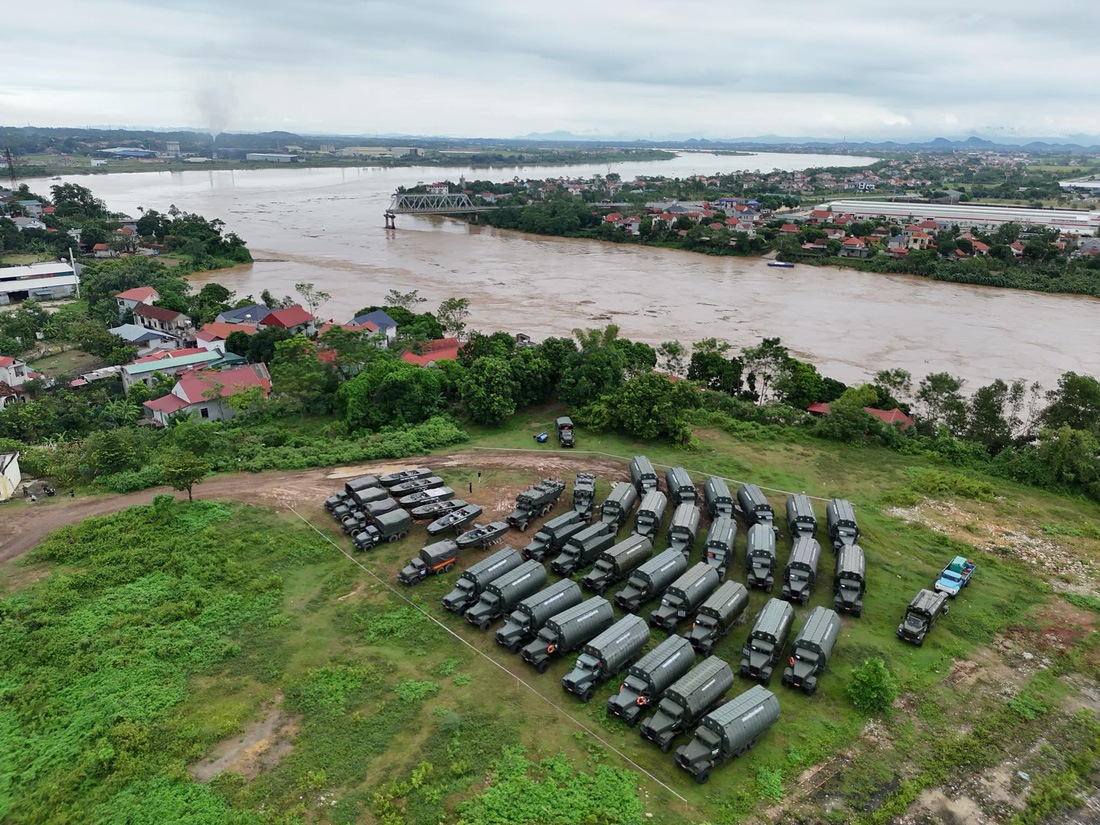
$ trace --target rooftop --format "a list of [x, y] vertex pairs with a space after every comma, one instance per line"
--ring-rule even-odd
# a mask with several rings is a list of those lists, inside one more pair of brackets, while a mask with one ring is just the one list
[[159, 298], [159, 293], [152, 286], [144, 286], [131, 289], [119, 293], [114, 296], [117, 299], [132, 300], [140, 302], [145, 302], [151, 299]]

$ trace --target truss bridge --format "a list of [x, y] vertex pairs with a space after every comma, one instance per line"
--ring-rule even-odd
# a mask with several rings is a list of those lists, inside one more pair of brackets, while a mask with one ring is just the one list
[[475, 205], [467, 194], [459, 192], [457, 193], [428, 194], [422, 193], [396, 193], [384, 215], [387, 228], [394, 228], [396, 214], [442, 215], [476, 215], [481, 212], [492, 211], [500, 207], [489, 205]]

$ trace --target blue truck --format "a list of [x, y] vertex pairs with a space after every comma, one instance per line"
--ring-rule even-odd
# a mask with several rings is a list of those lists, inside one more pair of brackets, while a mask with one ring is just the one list
[[950, 598], [955, 598], [964, 587], [968, 586], [973, 575], [976, 570], [976, 563], [964, 557], [957, 556], [944, 568], [934, 586], [934, 591], [946, 593]]

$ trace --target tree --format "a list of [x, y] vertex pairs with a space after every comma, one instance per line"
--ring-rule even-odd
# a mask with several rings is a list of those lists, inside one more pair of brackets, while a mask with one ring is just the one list
[[[274, 359], [276, 345], [280, 342], [290, 340], [293, 336], [289, 330], [279, 327], [269, 327], [256, 332], [248, 338], [247, 358], [250, 363], [269, 363]], [[230, 337], [238, 333], [234, 331]]]
[[727, 358], [726, 354], [730, 348], [728, 344], [718, 342], [714, 337], [699, 342], [694, 345], [687, 373], [688, 380], [699, 382], [709, 389], [723, 392], [736, 397], [741, 392], [742, 363], [740, 357]]
[[788, 350], [780, 344], [780, 338], [765, 338], [759, 346], [742, 350], [743, 369], [750, 374], [750, 383], [755, 391], [759, 404], [766, 404], [772, 399], [776, 386], [784, 377], [789, 360]]
[[1060, 376], [1057, 388], [1046, 392], [1049, 405], [1041, 415], [1042, 424], [1049, 428], [1058, 428], [1068, 426], [1074, 429], [1091, 431], [1100, 434], [1100, 382], [1090, 376], [1081, 375], [1071, 371]]
[[547, 359], [541, 355], [536, 348], [525, 347], [517, 350], [509, 362], [512, 376], [516, 386], [515, 393], [516, 407], [520, 408], [545, 402], [554, 384], [551, 367]]
[[495, 357], [482, 357], [473, 362], [460, 386], [460, 393], [471, 419], [477, 423], [496, 424], [511, 416], [515, 411], [515, 396], [518, 388], [508, 362], [504, 359]]
[[100, 433], [92, 440], [91, 453], [96, 475], [106, 475], [137, 468], [137, 454], [132, 443], [130, 432], [115, 429]]
[[465, 319], [469, 317], [469, 299], [451, 297], [441, 303], [436, 314], [437, 319], [447, 334], [453, 337], [461, 337], [465, 327]]
[[428, 369], [404, 362], [392, 357], [382, 357], [370, 363], [356, 376], [339, 387], [338, 396], [344, 411], [349, 430], [376, 430], [389, 425], [412, 425], [426, 420], [444, 409], [445, 372], [438, 369]]
[[417, 290], [413, 290], [407, 293], [403, 293], [395, 289], [390, 289], [386, 297], [387, 306], [399, 308], [412, 312], [418, 305], [426, 302], [426, 299], [420, 297]]
[[853, 670], [847, 689], [848, 694], [855, 706], [865, 713], [879, 713], [888, 710], [899, 692], [898, 685], [881, 658], [867, 658], [862, 665]]
[[624, 372], [627, 378], [653, 371], [657, 363], [657, 354], [653, 347], [643, 342], [634, 342], [624, 338], [617, 338], [612, 342], [611, 347], [621, 354], [624, 365]]
[[674, 381], [667, 375], [650, 372], [638, 376], [626, 382], [611, 398], [599, 403], [606, 403], [610, 416], [611, 425], [641, 439], [649, 440], [660, 439], [677, 444], [687, 444], [691, 435], [685, 413], [699, 406], [699, 391], [694, 385], [681, 381]]
[[94, 197], [89, 189], [74, 183], [67, 183], [52, 186], [51, 191], [53, 204], [56, 210], [55, 215], [61, 217], [84, 216], [90, 218], [105, 218], [107, 213], [105, 202]]
[[312, 317], [316, 318], [321, 307], [331, 299], [331, 295], [325, 291], [316, 289], [313, 283], [302, 282], [294, 285], [296, 292], [301, 296], [306, 308]]
[[822, 401], [825, 389], [824, 380], [813, 364], [793, 359], [789, 360], [787, 368], [776, 389], [783, 403], [796, 408], [804, 410], [815, 402]]
[[295, 337], [275, 344], [275, 354], [270, 367], [273, 390], [283, 399], [289, 402], [288, 406], [302, 414], [322, 396], [333, 381], [331, 371], [318, 358], [315, 343], [301, 337]]
[[225, 340], [225, 347], [227, 351], [243, 357], [247, 357], [250, 346], [250, 337], [245, 331], [237, 330], [230, 333]]
[[960, 391], [965, 382], [961, 379], [945, 373], [935, 373], [927, 375], [920, 383], [916, 396], [921, 412], [922, 424], [933, 433], [943, 425], [953, 434], [959, 433], [965, 425], [966, 407]]
[[1092, 433], [1073, 429], [1066, 424], [1056, 429], [1043, 429], [1039, 434], [1038, 456], [1051, 471], [1057, 481], [1085, 488], [1093, 498], [1100, 498], [1100, 459], [1096, 458], [1100, 450], [1100, 441]]
[[585, 347], [569, 356], [558, 381], [558, 396], [561, 401], [572, 406], [582, 406], [602, 396], [613, 392], [623, 383], [623, 364], [622, 357], [618, 351], [608, 347]]
[[578, 351], [577, 345], [573, 340], [568, 338], [550, 337], [541, 342], [536, 348], [539, 355], [546, 360], [550, 368], [550, 377], [553, 384], [557, 384], [563, 370], [569, 358]]
[[1003, 380], [997, 379], [989, 385], [979, 388], [969, 400], [967, 414], [966, 439], [982, 444], [992, 456], [1012, 446], [1016, 433], [1022, 428], [1021, 413], [1026, 391], [1025, 383], [1019, 380], [1008, 386]]
[[227, 288], [222, 285], [215, 282], [209, 282], [204, 285], [199, 292], [196, 300], [201, 304], [212, 306], [220, 304], [227, 304], [229, 300], [233, 297], [233, 293]]
[[656, 349], [661, 359], [664, 368], [670, 375], [682, 376], [686, 370], [686, 362], [687, 350], [679, 341], [674, 340], [664, 342]]
[[911, 392], [912, 378], [910, 372], [897, 368], [879, 371], [876, 375], [875, 385], [879, 392], [880, 403], [891, 408], [895, 406], [903, 407], [908, 411], [907, 401]]
[[193, 502], [193, 485], [201, 483], [206, 474], [211, 471], [211, 465], [190, 452], [178, 449], [169, 451], [161, 457], [165, 480], [175, 491], [187, 491], [189, 502]]

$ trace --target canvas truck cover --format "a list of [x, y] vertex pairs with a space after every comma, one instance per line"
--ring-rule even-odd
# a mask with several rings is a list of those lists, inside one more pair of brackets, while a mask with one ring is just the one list
[[614, 524], [620, 526], [624, 523], [636, 503], [638, 496], [637, 490], [630, 484], [626, 482], [619, 482], [614, 487], [608, 497], [601, 506], [601, 520], [606, 523]]
[[593, 597], [578, 605], [550, 618], [540, 631], [540, 635], [548, 635], [548, 631], [558, 638], [556, 644], [566, 651], [571, 650], [605, 629], [614, 622], [614, 612], [609, 602], [599, 597]]
[[667, 539], [671, 542], [686, 543], [687, 547], [683, 552], [689, 551], [698, 535], [698, 531], [701, 520], [701, 513], [698, 507], [689, 501], [677, 506], [674, 512]]
[[760, 685], [755, 685], [748, 690], [717, 708], [703, 717], [701, 724], [713, 731], [722, 739], [723, 749], [727, 754], [738, 750], [757, 738], [779, 718], [780, 706], [777, 697], [768, 689]]
[[660, 487], [658, 477], [650, 460], [643, 454], [632, 458], [629, 465], [632, 482], [638, 490], [638, 494], [642, 495], [651, 490], [656, 490]]
[[733, 685], [734, 677], [731, 667], [725, 660], [712, 656], [706, 659], [669, 688], [665, 694], [665, 700], [670, 699], [688, 712], [689, 716], [696, 717], [712, 704]]
[[765, 605], [761, 611], [751, 632], [749, 639], [756, 637], [774, 644], [779, 644], [785, 641], [794, 619], [794, 609], [789, 603], [772, 597]]
[[792, 536], [804, 536], [813, 537], [817, 524], [811, 501], [805, 494], [798, 494], [787, 497], [786, 506], [786, 512], [788, 528]]
[[812, 538], [801, 537], [795, 540], [792, 548], [787, 567], [791, 570], [801, 570], [816, 575], [820, 557], [820, 544]]
[[359, 491], [381, 486], [379, 479], [373, 475], [367, 475], [345, 482], [345, 492], [350, 496]]
[[673, 467], [666, 471], [666, 485], [670, 499], [679, 505], [688, 502], [694, 504], [697, 499], [697, 491], [687, 471], [682, 467]]
[[712, 523], [705, 545], [708, 550], [712, 549], [724, 551], [728, 560], [732, 554], [737, 531], [737, 522], [730, 516], [718, 516]]
[[735, 512], [735, 503], [726, 481], [721, 478], [712, 476], [707, 479], [704, 485], [704, 494], [706, 506], [709, 515], [712, 519], [721, 516], [733, 516]]
[[729, 622], [731, 615], [739, 615], [746, 608], [749, 598], [748, 591], [744, 585], [738, 582], [728, 581], [717, 588], [704, 602], [699, 608], [699, 614], [707, 616], [721, 623]]
[[645, 535], [650, 538], [654, 538], [664, 517], [667, 506], [667, 498], [664, 493], [657, 490], [651, 490], [644, 495], [635, 515], [635, 528], [634, 532]]
[[811, 611], [795, 638], [792, 646], [796, 649], [800, 647], [826, 657], [830, 656], [840, 631], [841, 625], [839, 616], [832, 610], [819, 605]]
[[599, 634], [582, 648], [582, 652], [599, 660], [608, 676], [617, 672], [643, 647], [650, 637], [649, 627], [641, 617], [633, 615], [627, 615]]
[[762, 521], [774, 523], [774, 512], [759, 486], [754, 484], [744, 484], [739, 489], [737, 495], [738, 503], [746, 520], [747, 525], [751, 526]]
[[498, 597], [503, 608], [507, 609], [538, 590], [546, 584], [547, 576], [545, 567], [540, 563], [533, 561], [526, 561], [514, 569], [487, 583], [485, 587], [485, 593], [490, 593]]

